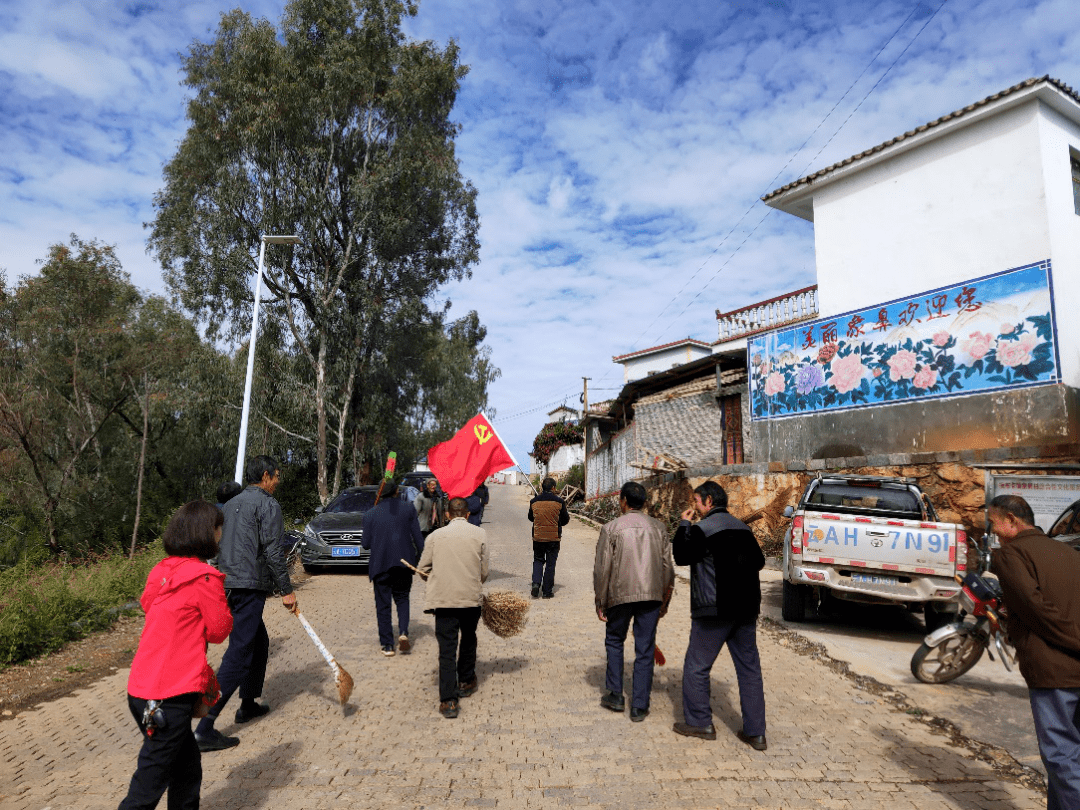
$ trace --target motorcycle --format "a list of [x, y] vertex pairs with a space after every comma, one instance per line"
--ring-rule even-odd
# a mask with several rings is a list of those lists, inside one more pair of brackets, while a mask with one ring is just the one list
[[1009, 672], [1015, 664], [1015, 656], [1006, 634], [1006, 619], [999, 611], [1002, 601], [1002, 592], [998, 580], [984, 576], [989, 567], [990, 549], [977, 546], [980, 562], [977, 572], [970, 572], [963, 578], [955, 577], [962, 588], [958, 598], [960, 608], [957, 620], [930, 633], [912, 657], [910, 668], [913, 675], [922, 682], [936, 684], [949, 682], [969, 671], [981, 658], [985, 650], [993, 661], [997, 652], [997, 658]]

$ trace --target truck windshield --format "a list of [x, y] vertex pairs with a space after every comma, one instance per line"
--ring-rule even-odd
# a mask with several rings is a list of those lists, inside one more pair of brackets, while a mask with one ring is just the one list
[[839, 483], [822, 483], [814, 489], [807, 503], [811, 505], [846, 508], [857, 510], [872, 510], [893, 513], [900, 513], [917, 518], [921, 517], [922, 512], [917, 495], [909, 490], [877, 487], [855, 486]]

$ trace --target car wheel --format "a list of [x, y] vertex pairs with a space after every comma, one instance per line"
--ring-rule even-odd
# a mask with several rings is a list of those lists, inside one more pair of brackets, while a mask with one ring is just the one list
[[801, 622], [805, 621], [806, 612], [811, 592], [811, 586], [795, 584], [784, 580], [782, 584], [782, 617], [785, 621], [794, 622]]
[[303, 563], [303, 570], [309, 574], [313, 574], [317, 573], [321, 570], [318, 566], [306, 563]]

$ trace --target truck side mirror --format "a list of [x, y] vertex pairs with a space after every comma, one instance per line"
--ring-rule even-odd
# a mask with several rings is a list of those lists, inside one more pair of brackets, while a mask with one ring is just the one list
[[783, 515], [786, 518], [790, 518], [794, 513], [794, 506], [789, 505], [784, 508]]

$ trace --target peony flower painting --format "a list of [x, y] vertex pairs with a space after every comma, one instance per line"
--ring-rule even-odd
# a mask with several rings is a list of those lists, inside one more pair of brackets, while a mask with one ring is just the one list
[[1006, 388], [1053, 383], [1059, 379], [1049, 260], [835, 317], [797, 324], [749, 338], [748, 356], [756, 359], [749, 367], [752, 418], [756, 420], [922, 399], [957, 396]]

